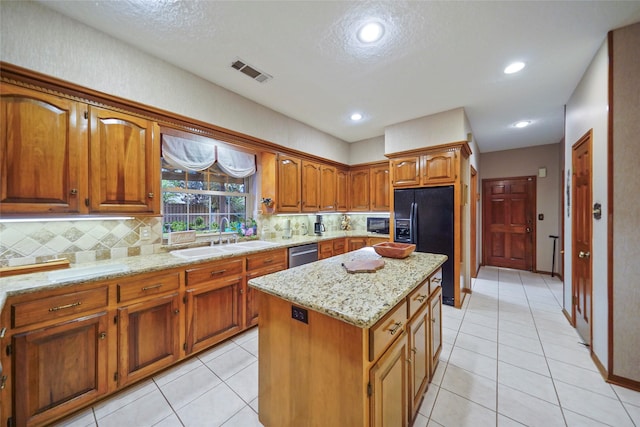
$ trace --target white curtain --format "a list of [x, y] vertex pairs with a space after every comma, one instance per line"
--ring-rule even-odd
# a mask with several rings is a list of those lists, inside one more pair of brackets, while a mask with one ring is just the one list
[[244, 178], [256, 173], [256, 168], [255, 155], [248, 153], [231, 149], [220, 145], [216, 145], [217, 141], [212, 139], [207, 141], [196, 141], [168, 135], [163, 135], [162, 146], [163, 157], [170, 164], [175, 167], [183, 170], [196, 171], [201, 171], [207, 169], [217, 161], [219, 166], [222, 171], [231, 176], [237, 178]]

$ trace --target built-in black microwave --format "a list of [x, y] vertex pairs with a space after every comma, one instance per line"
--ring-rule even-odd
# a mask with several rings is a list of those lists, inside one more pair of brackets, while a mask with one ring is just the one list
[[367, 219], [367, 232], [382, 234], [389, 234], [389, 218], [369, 217]]

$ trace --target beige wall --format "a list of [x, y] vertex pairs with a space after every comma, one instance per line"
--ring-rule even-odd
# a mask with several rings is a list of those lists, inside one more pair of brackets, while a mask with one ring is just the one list
[[[604, 39], [602, 44], [570, 98], [566, 107], [565, 134], [565, 178], [572, 172], [572, 146], [591, 129], [593, 129], [592, 153], [593, 157], [593, 187], [593, 203], [602, 203], [603, 213], [608, 210], [607, 199], [607, 177], [608, 87], [608, 52], [607, 43]], [[593, 271], [592, 290], [592, 350], [605, 367], [608, 363], [608, 306], [607, 283], [607, 216], [603, 214], [602, 219], [593, 221], [591, 258]], [[571, 262], [572, 248], [571, 241], [572, 231], [571, 218], [568, 214], [567, 198], [565, 197], [564, 215], [565, 223], [565, 242], [564, 309], [571, 315], [572, 266]]]
[[640, 305], [640, 214], [640, 203], [638, 197], [640, 186], [640, 145], [637, 138], [640, 133], [640, 86], [638, 78], [640, 74], [640, 58], [638, 47], [640, 43], [640, 23], [613, 32], [613, 48], [611, 53], [613, 64], [613, 165], [613, 265], [609, 266], [613, 272], [613, 374], [640, 382], [640, 317], [637, 312]]
[[218, 126], [254, 136], [288, 147], [344, 163], [349, 161], [349, 144], [334, 137], [267, 108], [167, 63], [118, 40], [32, 2], [2, 2], [2, 12], [0, 16], [0, 58], [4, 61], [97, 90], [200, 120]]
[[388, 126], [385, 129], [385, 153], [387, 154], [399, 152], [442, 144], [464, 141], [467, 139], [465, 128], [465, 124], [466, 116], [463, 108], [459, 108], [447, 111]]
[[351, 143], [350, 146], [350, 153], [349, 164], [353, 165], [357, 164], [373, 162], [388, 159], [384, 156], [385, 142], [384, 136], [376, 137]]
[[[559, 165], [558, 144], [553, 144], [533, 147], [518, 149], [485, 153], [480, 154], [482, 168], [479, 172], [479, 186], [482, 190], [482, 179], [528, 176], [537, 176], [539, 167], [544, 167], [548, 170], [546, 178], [536, 178], [536, 270], [550, 272], [552, 267], [552, 240], [548, 235], [559, 235], [558, 203], [561, 183], [559, 173]], [[544, 221], [537, 220], [538, 214], [544, 214]], [[559, 257], [559, 249], [555, 257]]]

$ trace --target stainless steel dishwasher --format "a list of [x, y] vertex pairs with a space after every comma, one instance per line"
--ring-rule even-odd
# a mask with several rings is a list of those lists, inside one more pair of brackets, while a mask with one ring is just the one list
[[288, 248], [288, 256], [289, 268], [291, 268], [316, 261], [318, 260], [318, 247], [316, 242], [312, 244], [307, 244]]

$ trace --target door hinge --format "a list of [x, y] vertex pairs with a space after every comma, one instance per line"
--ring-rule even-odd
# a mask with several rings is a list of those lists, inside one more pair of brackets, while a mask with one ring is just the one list
[[7, 419], [7, 427], [14, 427], [15, 425], [14, 419], [15, 418], [11, 417]]
[[577, 298], [574, 294], [572, 297], [572, 305], [577, 305]]
[[368, 383], [367, 386], [367, 396], [370, 397], [372, 396], [373, 392], [372, 387], [370, 383]]
[[12, 355], [12, 347], [9, 343], [9, 345], [7, 345], [6, 350], [6, 355], [8, 356]]
[[4, 338], [6, 333], [6, 327], [2, 327], [4, 328], [0, 329], [0, 338]]
[[90, 202], [89, 198], [85, 198], [85, 204], [88, 208], [90, 204]]
[[186, 304], [187, 302], [187, 296], [185, 296], [187, 295], [183, 296], [183, 303]]
[[116, 316], [118, 315], [114, 316], [114, 324], [117, 324], [118, 316]]
[[84, 113], [84, 119], [88, 119], [88, 111], [85, 110]]
[[114, 379], [114, 381], [118, 381], [118, 373], [116, 372], [113, 377]]
[[183, 345], [183, 350], [186, 351], [187, 349], [187, 345], [185, 342]]

